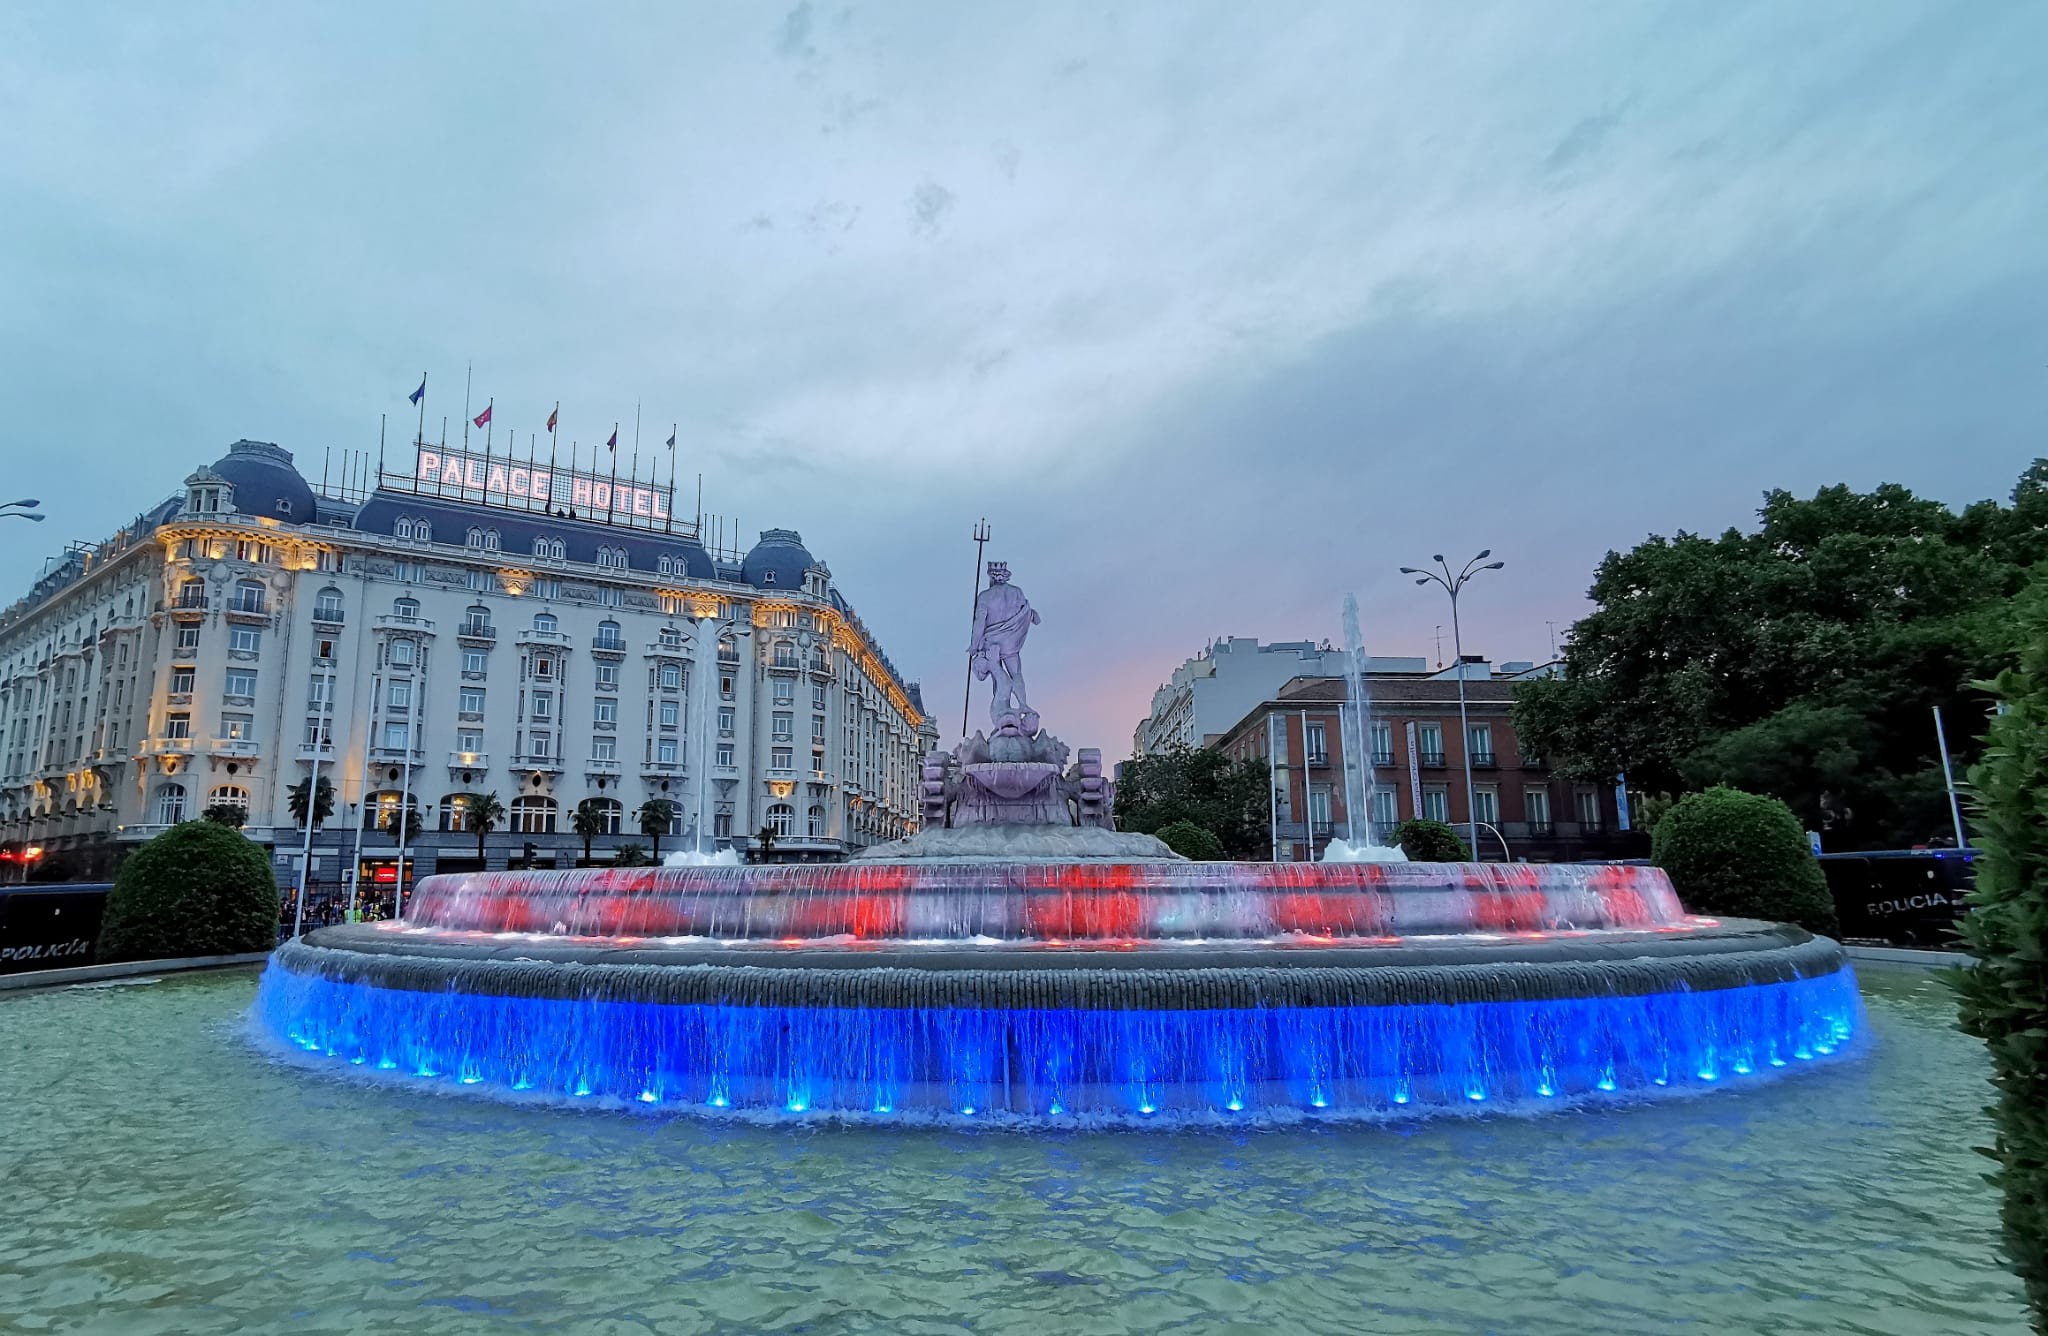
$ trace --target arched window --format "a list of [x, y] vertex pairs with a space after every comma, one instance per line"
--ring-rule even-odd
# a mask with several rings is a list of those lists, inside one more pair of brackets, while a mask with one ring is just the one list
[[438, 808], [437, 830], [444, 832], [466, 832], [467, 805], [472, 795], [465, 793], [447, 794], [441, 799]]
[[173, 825], [184, 820], [186, 795], [183, 785], [175, 783], [165, 783], [157, 790], [155, 808], [155, 819], [158, 824]]
[[601, 649], [623, 649], [624, 644], [619, 623], [608, 619], [599, 624], [594, 647]]
[[551, 557], [556, 560], [564, 560], [566, 551], [564, 542], [560, 539], [555, 539], [552, 544]]
[[177, 595], [177, 606], [181, 608], [205, 608], [204, 581], [197, 578], [187, 578], [180, 583]]
[[208, 794], [208, 806], [228, 804], [239, 806], [245, 809], [249, 806], [249, 794], [247, 789], [238, 785], [227, 784], [215, 786]]
[[550, 544], [548, 539], [541, 537], [535, 537], [533, 544], [533, 552], [536, 557], [545, 558], [549, 555]]
[[424, 543], [431, 540], [431, 526], [425, 518], [417, 518], [414, 522], [414, 531], [413, 536], [416, 541]]
[[418, 600], [408, 597], [402, 597], [395, 600], [393, 606], [393, 616], [404, 621], [412, 621], [417, 619], [421, 606]]
[[602, 822], [602, 834], [616, 835], [621, 832], [624, 814], [623, 804], [618, 799], [600, 798], [593, 801], [593, 805]]
[[768, 825], [776, 836], [783, 837], [790, 835], [794, 814], [792, 806], [785, 803], [778, 803], [770, 806], [767, 811]]
[[489, 608], [479, 603], [471, 605], [465, 610], [462, 628], [464, 634], [477, 635], [488, 634], [491, 629]]
[[558, 620], [553, 614], [545, 613], [538, 613], [534, 618], [533, 629], [542, 632], [555, 632], [558, 628]]
[[261, 582], [250, 580], [243, 580], [236, 583], [231, 606], [233, 611], [249, 613], [261, 613], [265, 610], [266, 588]]
[[668, 575], [672, 573], [672, 563], [670, 557], [663, 555], [658, 559], [658, 572], [662, 575]]
[[400, 638], [392, 641], [389, 646], [389, 662], [393, 667], [410, 668], [415, 662], [415, 644], [410, 639]]
[[811, 659], [811, 667], [814, 672], [830, 672], [830, 662], [826, 648], [821, 644], [813, 647]]
[[466, 546], [472, 549], [482, 549], [485, 545], [485, 539], [484, 532], [480, 527], [472, 526], [466, 531]]
[[553, 799], [534, 795], [526, 795], [515, 799], [511, 805], [509, 829], [515, 833], [526, 834], [553, 834], [556, 827], [557, 805]]
[[774, 666], [793, 668], [797, 666], [796, 650], [794, 644], [787, 640], [779, 640], [774, 643], [773, 656]]
[[408, 517], [400, 517], [396, 522], [394, 530], [396, 537], [403, 540], [410, 540], [413, 535], [413, 521]]
[[808, 809], [808, 823], [807, 830], [809, 837], [818, 838], [824, 836], [826, 819], [824, 806], [814, 805]]
[[376, 831], [384, 829], [388, 821], [399, 809], [403, 795], [400, 790], [386, 790], [369, 793], [363, 802], [362, 829], [366, 831]]
[[500, 532], [495, 529], [489, 529], [484, 532], [484, 546], [486, 550], [495, 551], [500, 550], [501, 544]]

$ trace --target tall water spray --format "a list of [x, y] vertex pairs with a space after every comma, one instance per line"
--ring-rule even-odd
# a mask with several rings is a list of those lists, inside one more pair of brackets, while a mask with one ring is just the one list
[[731, 850], [718, 851], [712, 847], [710, 798], [712, 730], [711, 721], [711, 674], [717, 673], [718, 623], [713, 617], [699, 617], [695, 623], [695, 648], [688, 725], [693, 742], [691, 768], [696, 800], [694, 837], [691, 849], [671, 853], [663, 860], [666, 866], [683, 866], [717, 864], [738, 865], [738, 855]]
[[1343, 746], [1347, 827], [1346, 838], [1330, 840], [1322, 859], [1327, 862], [1405, 862], [1405, 856], [1399, 848], [1378, 844], [1373, 831], [1370, 797], [1374, 788], [1370, 732], [1370, 701], [1356, 596], [1347, 592], [1343, 605], [1343, 620], [1346, 643], [1346, 702], [1340, 713]]

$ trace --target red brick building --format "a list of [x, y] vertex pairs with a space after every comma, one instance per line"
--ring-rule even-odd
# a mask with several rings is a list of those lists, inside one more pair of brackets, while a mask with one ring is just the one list
[[1318, 858], [1329, 839], [1356, 833], [1363, 837], [1368, 822], [1380, 843], [1400, 821], [1419, 816], [1446, 821], [1469, 839], [1464, 762], [1470, 751], [1482, 860], [1541, 861], [1634, 856], [1644, 852], [1641, 835], [1621, 831], [1613, 786], [1579, 783], [1553, 775], [1541, 758], [1522, 754], [1510, 714], [1515, 686], [1541, 669], [1496, 672], [1477, 660], [1465, 664], [1468, 732], [1460, 730], [1457, 672], [1370, 675], [1370, 811], [1353, 814], [1347, 810], [1343, 716], [1348, 686], [1343, 678], [1297, 677], [1251, 711], [1212, 746], [1238, 759], [1271, 759], [1275, 772], [1274, 857], [1283, 862]]

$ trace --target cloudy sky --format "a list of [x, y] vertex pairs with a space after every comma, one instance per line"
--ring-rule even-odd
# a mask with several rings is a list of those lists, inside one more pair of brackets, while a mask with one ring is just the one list
[[1747, 522], [1763, 489], [1896, 480], [1954, 502], [2000, 494], [2048, 441], [2048, 7], [2030, 0], [1935, 3], [1316, 4], [696, 6], [90, 5], [67, 2], [0, 7], [0, 426], [10, 494], [44, 498], [47, 524], [0, 523], [0, 569], [17, 592], [67, 539], [98, 539], [239, 436], [280, 442], [318, 474], [324, 451], [375, 450], [380, 413], [409, 432], [408, 391], [429, 371], [431, 432], [460, 413], [465, 363], [504, 427], [535, 432], [554, 402], [585, 449], [644, 404], [643, 448], [680, 422], [680, 471], [745, 528], [798, 527], [944, 723], [957, 729], [975, 518], [1045, 616], [1027, 655], [1035, 702], [1068, 741], [1122, 755], [1154, 685], [1214, 636], [1337, 637], [1342, 594], [1358, 592], [1374, 652], [1432, 654], [1442, 608], [1393, 569], [1488, 546], [1509, 564], [1466, 600], [1468, 650], [1540, 659], [1605, 551], [1655, 533]]

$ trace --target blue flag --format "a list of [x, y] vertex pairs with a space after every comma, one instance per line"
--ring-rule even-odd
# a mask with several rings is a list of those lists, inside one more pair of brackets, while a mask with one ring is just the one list
[[423, 398], [426, 387], [426, 377], [424, 373], [419, 387], [408, 396], [410, 402], [416, 405], [420, 403]]

